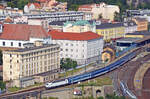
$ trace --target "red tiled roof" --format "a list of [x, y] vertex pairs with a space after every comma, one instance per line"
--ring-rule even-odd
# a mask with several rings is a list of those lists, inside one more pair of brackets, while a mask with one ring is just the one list
[[[90, 10], [91, 12], [92, 8], [92, 5], [88, 4], [84, 5], [80, 5], [78, 9], [79, 11], [86, 10]], [[85, 10], [85, 8], [86, 8], [86, 9]]]
[[4, 9], [4, 6], [2, 5], [0, 5], [0, 9]]
[[13, 40], [28, 40], [31, 38], [29, 37], [40, 38], [48, 37], [48, 33], [39, 25], [35, 25], [19, 24], [4, 24], [3, 32], [0, 34], [0, 39]]
[[99, 35], [90, 31], [81, 33], [77, 33], [65, 32], [61, 32], [54, 30], [48, 32], [48, 34], [53, 38], [51, 39], [60, 40], [89, 40], [101, 38], [102, 36]]
[[28, 7], [32, 4], [37, 8], [40, 8], [41, 7], [39, 3], [32, 3], [28, 3]]

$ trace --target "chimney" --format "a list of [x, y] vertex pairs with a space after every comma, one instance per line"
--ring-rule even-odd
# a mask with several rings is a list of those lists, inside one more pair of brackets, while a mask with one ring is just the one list
[[35, 41], [34, 44], [36, 46], [43, 46], [43, 41]]

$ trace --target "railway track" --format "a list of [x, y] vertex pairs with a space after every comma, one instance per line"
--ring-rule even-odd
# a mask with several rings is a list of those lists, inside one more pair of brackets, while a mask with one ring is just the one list
[[[25, 90], [17, 91], [17, 92], [13, 92], [13, 93], [6, 93], [6, 94], [2, 94], [2, 95], [0, 95], [0, 99], [7, 99], [7, 97], [13, 97], [18, 95], [23, 95], [23, 94], [31, 94], [31, 93], [37, 92], [37, 93], [39, 92], [40, 93], [42, 91], [46, 90], [44, 86], [36, 87], [30, 89], [25, 89]], [[143, 50], [142, 48], [136, 48], [135, 50], [132, 51], [135, 51], [137, 55]], [[116, 61], [119, 60], [118, 58]], [[132, 53], [132, 52], [129, 52], [129, 53]], [[64, 85], [63, 88], [65, 88]], [[112, 70], [113, 72], [114, 70]], [[110, 72], [108, 72], [109, 74]], [[11, 98], [14, 99], [14, 98]], [[125, 56], [123, 55], [123, 56]], [[121, 56], [122, 57], [122, 56]], [[127, 62], [128, 63], [128, 62]], [[126, 64], [126, 63], [125, 63]], [[103, 75], [103, 74], [102, 74]], [[100, 75], [101, 76], [101, 75]], [[53, 89], [52, 89], [53, 90]], [[16, 99], [16, 98], [15, 99]], [[18, 99], [19, 99], [19, 98]]]
[[[150, 60], [150, 54], [147, 55], [143, 56], [145, 57], [139, 57], [138, 59], [130, 61], [129, 62], [124, 65], [126, 66], [122, 66], [122, 67], [118, 73], [117, 75], [119, 75], [118, 78], [119, 80], [118, 81], [125, 81], [123, 82], [127, 83], [127, 85], [129, 89], [130, 90], [136, 95], [138, 99], [148, 99], [150, 98], [147, 98], [144, 94], [145, 90], [144, 90], [140, 92], [135, 89], [133, 84], [134, 80], [133, 82], [134, 78], [134, 76], [139, 67], [142, 66], [143, 63], [149, 60]], [[121, 89], [119, 88], [120, 93], [122, 93]], [[120, 82], [118, 82], [118, 86], [120, 86], [119, 83]], [[142, 95], [142, 98], [141, 97]]]
[[39, 86], [41, 87], [36, 87], [28, 89], [21, 90], [16, 92], [7, 93], [0, 95], [0, 99], [7, 99], [8, 97], [12, 97], [13, 96], [25, 94], [34, 92], [35, 91], [39, 92], [45, 90], [45, 87], [43, 86]]

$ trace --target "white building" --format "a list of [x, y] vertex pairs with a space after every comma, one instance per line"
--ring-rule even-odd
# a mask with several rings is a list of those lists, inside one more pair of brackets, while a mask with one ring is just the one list
[[123, 24], [125, 28], [125, 33], [132, 33], [136, 31], [137, 31], [137, 24], [135, 22], [131, 21], [127, 22], [124, 22]]
[[38, 40], [43, 41], [45, 43], [50, 43], [50, 39], [51, 40], [47, 33], [42, 27], [38, 25], [34, 25], [20, 24], [0, 24], [0, 47], [8, 47], [21, 48], [25, 47], [22, 45], [25, 43], [33, 43]]
[[50, 12], [52, 13], [48, 12], [50, 13], [46, 12], [42, 12], [38, 14], [23, 14], [29, 18], [27, 19], [48, 19], [49, 22], [54, 21], [68, 21], [83, 20], [91, 20], [92, 16], [92, 14], [90, 13], [86, 13], [78, 11], [69, 11], [65, 12]]
[[110, 19], [112, 22], [114, 19], [115, 12], [119, 12], [118, 13], [120, 12], [119, 6], [115, 5], [108, 5], [104, 3], [99, 3], [101, 4], [90, 4], [80, 5], [78, 9], [78, 11], [87, 12], [91, 12], [93, 15], [93, 19], [99, 19], [100, 16], [102, 16], [102, 18], [106, 19]]
[[98, 60], [101, 60], [99, 59], [101, 54], [103, 50], [103, 42], [104, 44], [102, 36], [99, 36], [98, 34], [91, 32], [76, 33], [62, 32], [54, 31], [50, 31], [49, 34], [52, 38], [52, 42], [55, 44], [59, 44], [61, 49], [60, 54], [60, 58], [70, 58], [77, 61], [79, 65], [80, 64], [84, 64], [94, 62]]

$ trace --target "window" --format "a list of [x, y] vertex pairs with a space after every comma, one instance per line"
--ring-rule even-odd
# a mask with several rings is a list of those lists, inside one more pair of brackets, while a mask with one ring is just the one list
[[11, 46], [13, 46], [13, 42], [11, 42]]
[[11, 57], [12, 57], [11, 53], [10, 56]]
[[21, 47], [21, 43], [18, 43], [19, 47]]
[[3, 42], [3, 46], [5, 46], [5, 42]]
[[82, 57], [84, 58], [84, 54]]
[[73, 49], [71, 49], [71, 52], [73, 52]]
[[12, 75], [12, 72], [10, 70], [10, 75]]
[[68, 43], [66, 43], [66, 46], [68, 46]]
[[68, 51], [68, 49], [65, 50]]
[[73, 46], [73, 44], [70, 45]]

